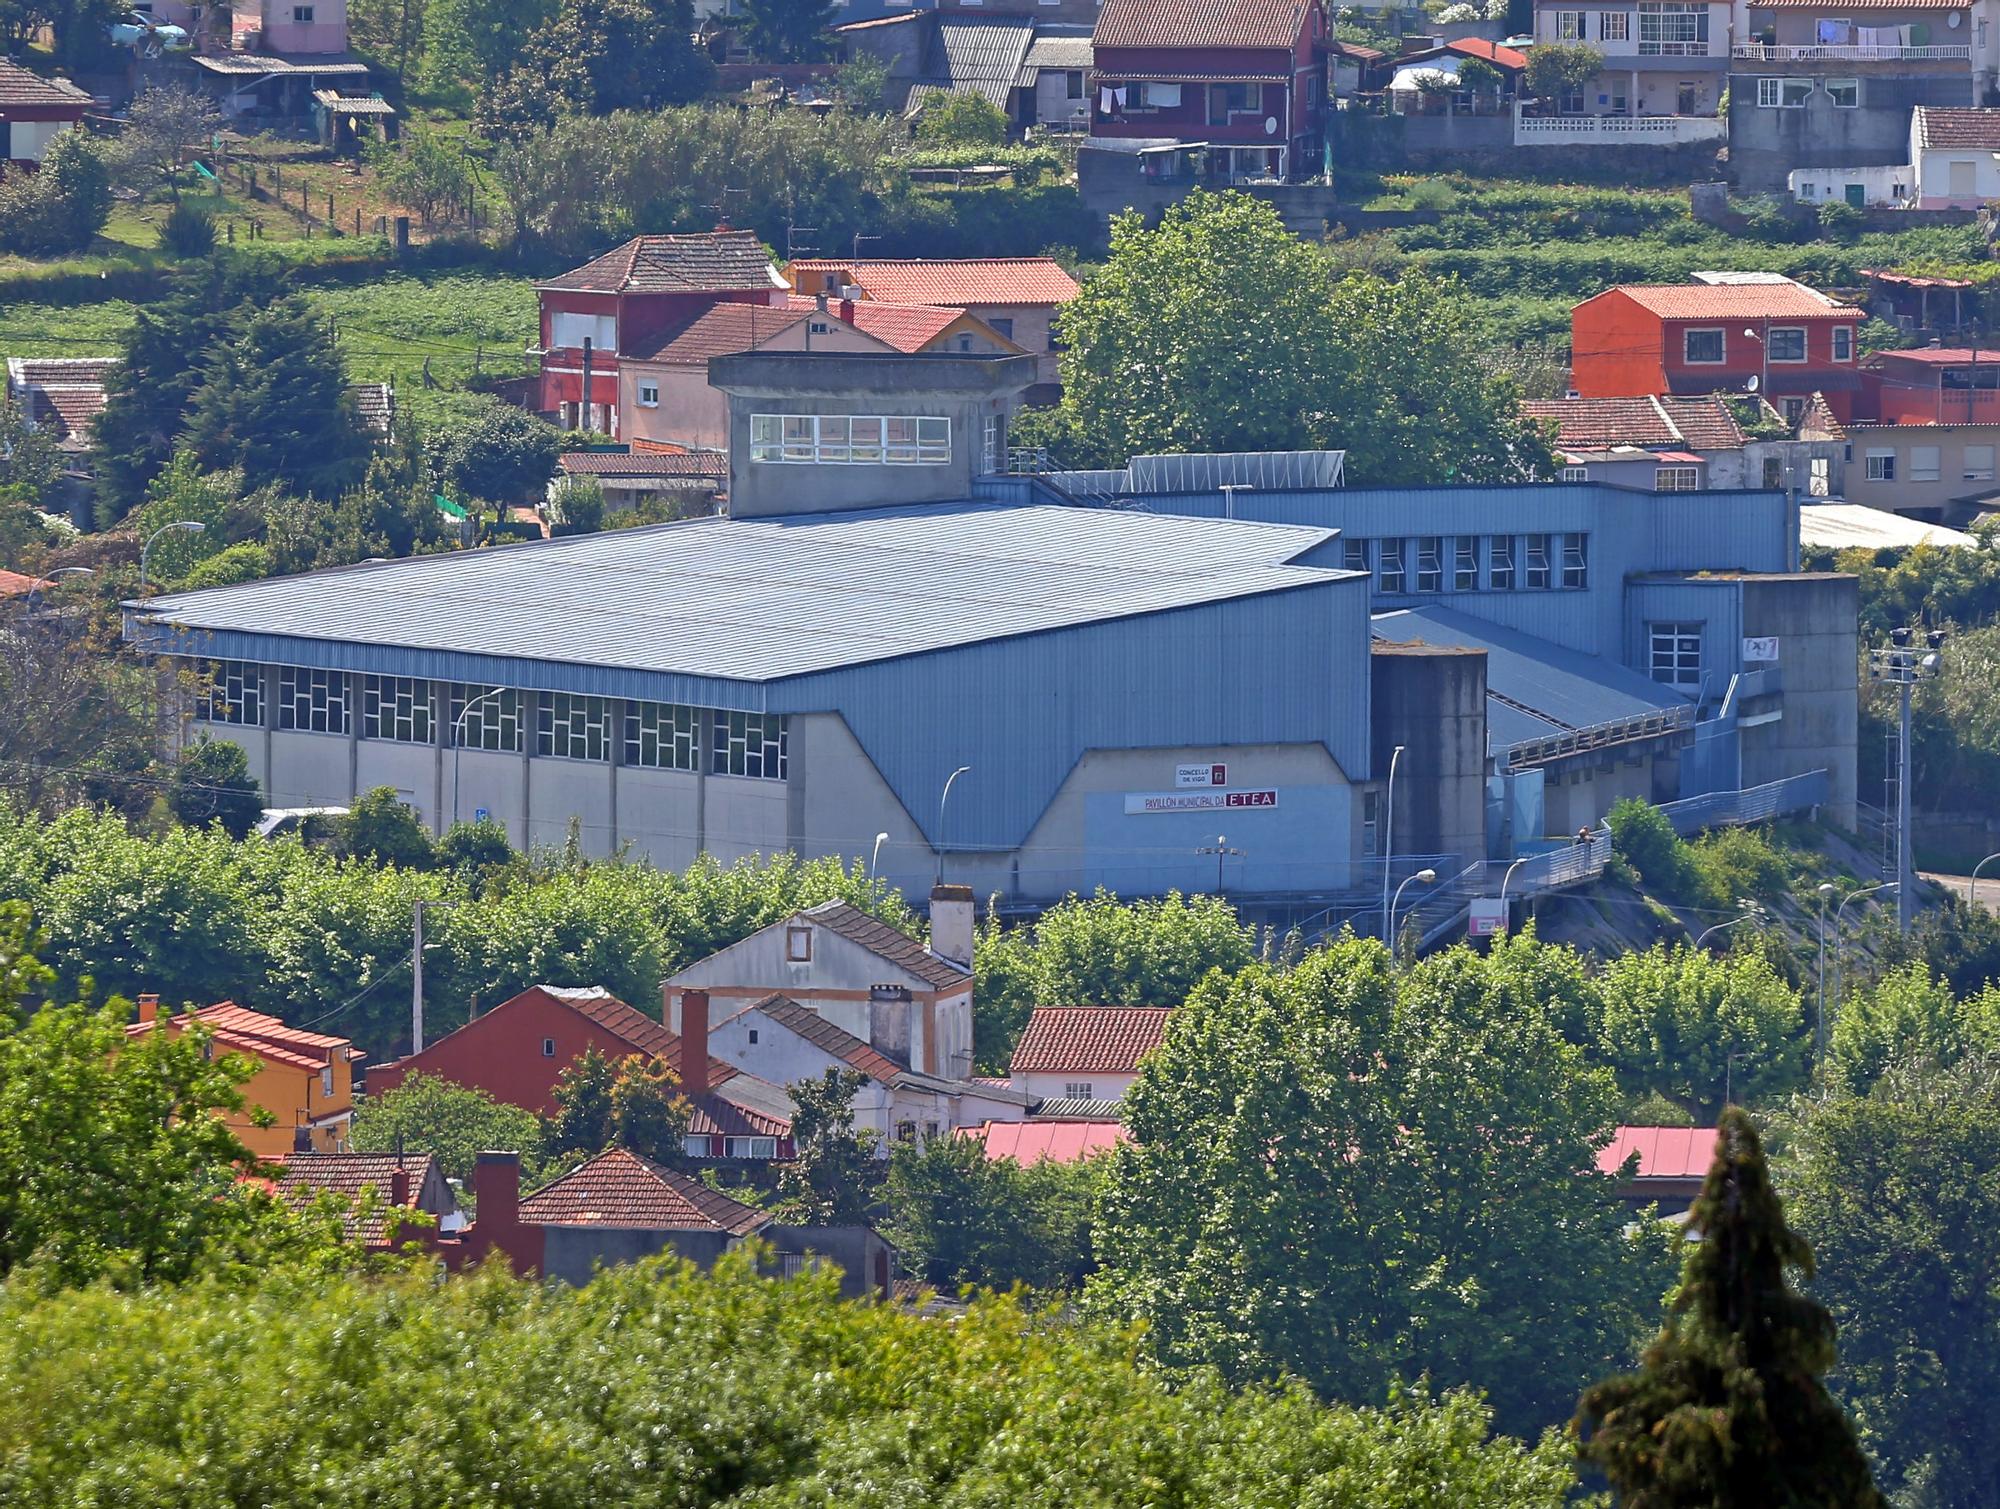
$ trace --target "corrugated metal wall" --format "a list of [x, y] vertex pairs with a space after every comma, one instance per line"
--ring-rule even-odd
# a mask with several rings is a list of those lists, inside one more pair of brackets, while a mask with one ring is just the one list
[[934, 841], [938, 794], [953, 768], [969, 763], [975, 770], [952, 789], [951, 836], [953, 846], [1009, 848], [1021, 843], [1086, 750], [1270, 743], [1323, 743], [1351, 781], [1368, 776], [1369, 712], [1368, 592], [1365, 580], [1350, 578], [1260, 597], [1149, 615], [803, 677], [771, 687], [774, 711], [838, 710], [910, 814]]

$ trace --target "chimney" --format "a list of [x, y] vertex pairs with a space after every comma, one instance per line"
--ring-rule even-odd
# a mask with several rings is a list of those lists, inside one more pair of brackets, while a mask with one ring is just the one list
[[851, 298], [843, 298], [840, 302], [839, 311], [840, 317], [845, 323], [852, 324], [855, 316], [855, 301]]
[[410, 1171], [399, 1161], [392, 1171], [390, 1180], [389, 1203], [392, 1208], [399, 1209], [407, 1208], [410, 1204], [411, 1194]]
[[138, 1022], [142, 1024], [152, 1023], [157, 1019], [159, 998], [157, 994], [147, 993], [138, 996]]
[[296, 1154], [309, 1154], [313, 1152], [310, 1128], [304, 1125], [296, 1125], [294, 1129], [292, 1152]]
[[938, 957], [968, 969], [972, 968], [975, 911], [973, 894], [970, 886], [939, 883], [931, 891], [930, 921], [931, 929], [930, 953]]
[[518, 1227], [521, 1162], [520, 1153], [507, 1151], [482, 1151], [477, 1156], [473, 1178], [477, 1225], [492, 1236]]
[[709, 996], [704, 990], [685, 990], [680, 999], [682, 1079], [685, 1092], [694, 1097], [706, 1096], [710, 1091], [709, 1036]]

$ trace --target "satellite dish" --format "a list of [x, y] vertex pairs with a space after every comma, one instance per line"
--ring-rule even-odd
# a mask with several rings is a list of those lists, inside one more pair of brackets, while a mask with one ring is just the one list
[[1276, 116], [1265, 118], [1264, 127], [1267, 135], [1275, 135], [1278, 129], [1279, 124]]
[[1957, 11], [1951, 11], [1947, 18], [1947, 24], [1949, 28], [1956, 29], [1961, 23], [1963, 19], [1962, 13]]
[[1746, 391], [1754, 393], [1758, 390], [1760, 379], [1756, 376], [1751, 376], [1746, 381]]

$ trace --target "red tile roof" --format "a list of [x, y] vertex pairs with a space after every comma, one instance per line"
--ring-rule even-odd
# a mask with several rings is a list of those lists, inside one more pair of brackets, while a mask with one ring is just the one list
[[[757, 1011], [824, 1052], [881, 1083], [890, 1084], [905, 1072], [903, 1068], [871, 1045], [855, 1037], [810, 1008], [779, 995], [771, 995], [747, 1007], [745, 1011]], [[739, 1011], [730, 1021], [744, 1014]]]
[[1291, 49], [1311, 7], [1303, 0], [1104, 0], [1093, 31], [1093, 47], [1236, 49]]
[[945, 305], [905, 305], [868, 299], [853, 302], [850, 323], [861, 333], [882, 341], [904, 354], [914, 354], [922, 351], [965, 315], [963, 310]]
[[1530, 417], [1558, 423], [1557, 447], [1564, 449], [1591, 449], [1622, 445], [1643, 448], [1688, 447], [1697, 450], [1741, 449], [1746, 439], [1728, 405], [1717, 397], [1663, 397], [1629, 398], [1575, 398], [1523, 402], [1522, 411]]
[[546, 290], [651, 293], [765, 291], [781, 286], [761, 241], [750, 231], [720, 230], [692, 235], [642, 235], [558, 277], [537, 285]]
[[520, 1201], [519, 1218], [525, 1224], [714, 1232], [742, 1237], [771, 1222], [771, 1214], [739, 1203], [687, 1176], [671, 1171], [624, 1148], [611, 1148]]
[[[598, 987], [558, 987], [542, 985], [530, 988], [566, 1006], [622, 1040], [633, 1052], [665, 1061], [677, 1076], [682, 1075], [681, 1039], [661, 1023]], [[739, 1072], [734, 1066], [710, 1056], [710, 1085], [717, 1088]]]
[[176, 1030], [185, 1030], [190, 1022], [200, 1022], [211, 1029], [216, 1043], [228, 1050], [256, 1054], [268, 1060], [299, 1068], [316, 1070], [330, 1063], [335, 1052], [344, 1051], [359, 1059], [347, 1039], [289, 1028], [281, 1020], [225, 1001], [194, 1013], [130, 1024], [125, 1030], [128, 1037], [137, 1038], [150, 1033], [164, 1019]]
[[0, 58], [0, 106], [72, 106], [80, 113], [92, 101], [90, 95], [65, 79], [45, 79], [13, 63]]
[[1978, 348], [1955, 348], [1925, 347], [1880, 351], [1871, 361], [1882, 359], [1910, 362], [1931, 365], [1970, 365], [1976, 363], [1990, 367], [2000, 362], [2000, 343], [1993, 346]]
[[334, 1194], [352, 1205], [358, 1204], [367, 1190], [374, 1190], [378, 1208], [363, 1222], [354, 1211], [344, 1223], [350, 1239], [371, 1243], [384, 1240], [396, 1168], [400, 1164], [410, 1179], [403, 1209], [420, 1209], [426, 1181], [433, 1175], [433, 1158], [428, 1154], [412, 1154], [315, 1153], [297, 1155], [287, 1160], [274, 1182], [274, 1191], [296, 1205], [305, 1206], [322, 1194]]
[[629, 353], [633, 359], [676, 364], [705, 365], [710, 358], [750, 351], [763, 342], [796, 325], [807, 316], [805, 310], [721, 302], [668, 329], [658, 338], [651, 351]]
[[988, 1122], [979, 1126], [960, 1129], [962, 1135], [982, 1141], [988, 1160], [1011, 1159], [1024, 1165], [1048, 1161], [1071, 1164], [1105, 1152], [1130, 1139], [1129, 1131], [1117, 1121]]
[[1695, 1179], [1704, 1178], [1714, 1158], [1719, 1132], [1713, 1128], [1686, 1128], [1618, 1126], [1610, 1143], [1596, 1155], [1599, 1171], [1614, 1175], [1633, 1152], [1639, 1153], [1637, 1179]]
[[7, 363], [10, 381], [18, 388], [57, 386], [102, 387], [121, 362], [119, 357], [73, 357], [69, 358], [11, 358]]
[[863, 288], [869, 300], [890, 304], [954, 306], [962, 309], [971, 305], [1055, 305], [1075, 299], [1079, 285], [1050, 257], [1021, 257], [947, 260], [862, 260], [800, 259], [787, 266], [796, 287], [798, 273], [843, 274]]
[[795, 915], [794, 922], [802, 918], [823, 927], [895, 965], [937, 990], [954, 990], [971, 984], [972, 973], [927, 951], [916, 939], [841, 900], [824, 902]]
[[691, 1097], [690, 1134], [701, 1135], [790, 1137], [793, 1130], [790, 1120], [744, 1106], [713, 1094], [697, 1098]]
[[728, 473], [728, 457], [720, 453], [672, 453], [647, 451], [628, 453], [589, 452], [564, 453], [558, 460], [562, 470], [572, 475], [658, 477], [725, 478]]
[[1863, 319], [1864, 311], [1838, 303], [1798, 283], [1705, 284], [1694, 283], [1683, 285], [1621, 285], [1593, 297], [1600, 298], [1621, 294], [1658, 317], [1669, 319]]
[[1446, 43], [1444, 50], [1491, 62], [1504, 69], [1513, 70], [1525, 69], [1528, 61], [1524, 53], [1488, 40], [1468, 37]]
[[1861, 276], [1871, 281], [1894, 286], [1916, 288], [1934, 288], [1956, 290], [1970, 289], [1976, 285], [1970, 280], [1946, 277], [1910, 274], [1894, 271], [1860, 268]]
[[46, 579], [20, 573], [0, 568], [0, 597], [21, 596], [48, 584]]
[[1013, 1054], [1010, 1067], [1014, 1073], [1135, 1073], [1141, 1058], [1158, 1046], [1164, 1035], [1171, 1007], [1035, 1007]]
[[94, 419], [106, 408], [106, 394], [101, 388], [39, 388], [32, 391], [33, 421], [38, 428], [45, 427], [62, 439], [89, 440]]
[[2000, 109], [1958, 108], [1919, 106], [1915, 108], [1914, 133], [1920, 146], [1941, 149], [1969, 149], [1989, 151], [2000, 147]]

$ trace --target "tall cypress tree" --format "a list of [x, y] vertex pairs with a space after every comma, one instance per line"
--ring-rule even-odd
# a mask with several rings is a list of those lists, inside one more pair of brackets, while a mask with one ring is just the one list
[[239, 337], [217, 349], [189, 406], [186, 441], [207, 468], [241, 468], [250, 489], [272, 483], [326, 500], [361, 481], [371, 450], [331, 334], [300, 297], [278, 299], [250, 316]]
[[1814, 1268], [1810, 1246], [1787, 1226], [1755, 1130], [1745, 1112], [1732, 1106], [1721, 1117], [1717, 1153], [1690, 1219], [1701, 1240], [1686, 1262], [1674, 1313], [1644, 1357], [1640, 1372], [1603, 1381], [1584, 1393], [1575, 1425], [1587, 1435], [1581, 1454], [1605, 1472], [1625, 1509], [1881, 1509], [1883, 1502], [1851, 1427], [1820, 1381], [1835, 1359], [1835, 1325], [1825, 1307], [1791, 1289], [1788, 1269], [1809, 1278]]

